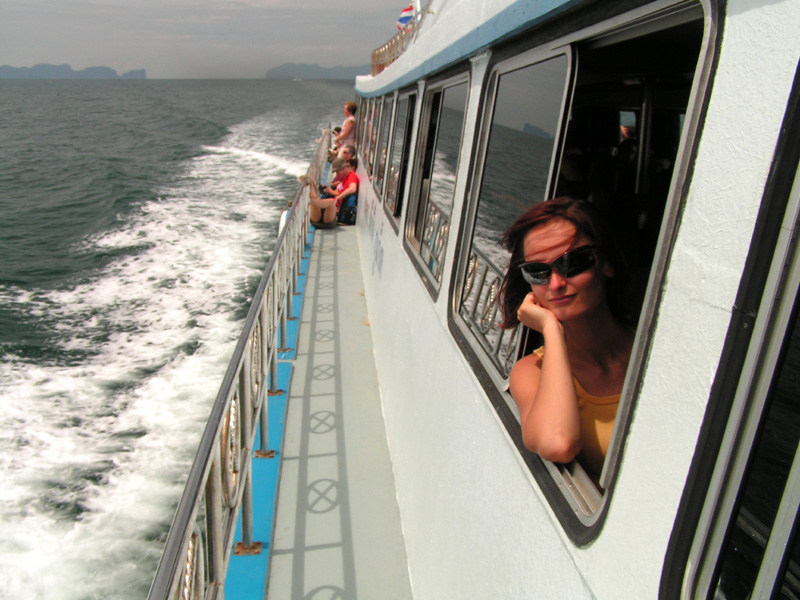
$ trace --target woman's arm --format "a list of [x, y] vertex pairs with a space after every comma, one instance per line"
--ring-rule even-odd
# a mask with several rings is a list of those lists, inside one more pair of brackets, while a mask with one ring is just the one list
[[553, 462], [565, 463], [570, 461], [581, 451], [581, 429], [577, 398], [562, 325], [550, 311], [540, 306], [534, 295], [529, 293], [517, 312], [521, 323], [543, 333], [545, 353], [542, 359], [535, 355], [530, 355], [518, 361], [512, 369], [509, 379], [511, 393], [519, 409], [524, 444], [528, 449]]
[[342, 140], [347, 139], [354, 125], [355, 121], [352, 119], [348, 119], [343, 123], [341, 132], [335, 137], [335, 141], [338, 145]]

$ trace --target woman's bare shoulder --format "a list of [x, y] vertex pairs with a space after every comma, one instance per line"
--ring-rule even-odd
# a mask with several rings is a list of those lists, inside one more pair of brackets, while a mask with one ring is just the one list
[[509, 377], [509, 385], [513, 396], [517, 392], [522, 391], [531, 385], [538, 386], [538, 381], [541, 371], [542, 355], [538, 352], [534, 352], [518, 360], [512, 368]]

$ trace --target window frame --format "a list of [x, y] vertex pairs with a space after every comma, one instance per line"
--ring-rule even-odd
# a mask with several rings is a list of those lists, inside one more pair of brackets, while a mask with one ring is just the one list
[[[736, 511], [737, 500], [744, 487], [748, 464], [757, 446], [758, 435], [762, 428], [766, 404], [786, 339], [795, 311], [800, 309], [800, 246], [795, 236], [800, 226], [800, 171], [798, 171], [787, 212], [775, 246], [775, 255], [770, 268], [762, 304], [767, 304], [759, 313], [732, 406], [731, 412], [716, 463], [712, 479], [713, 491], [707, 499], [700, 521], [701, 532], [690, 554], [691, 564], [699, 564], [695, 585], [704, 596], [713, 584], [725, 536]], [[788, 488], [800, 473], [796, 455], [784, 493], [793, 493]], [[767, 553], [784, 554], [775, 550], [771, 538], [761, 565], [770, 562]], [[768, 597], [755, 594], [759, 590], [757, 581], [753, 597]], [[795, 521], [796, 515], [789, 515], [790, 523]], [[792, 491], [796, 497], [800, 491], [796, 488]], [[779, 511], [775, 522], [782, 516]], [[774, 524], [771, 531], [778, 529]]]
[[365, 168], [371, 181], [373, 177], [374, 158], [376, 149], [379, 145], [380, 141], [382, 118], [382, 111], [383, 107], [382, 96], [372, 98], [371, 126], [369, 129], [370, 138], [367, 142], [364, 159], [366, 163]]
[[356, 140], [357, 148], [357, 153], [362, 146], [366, 128], [369, 104], [369, 98], [360, 98], [358, 103]]
[[[422, 173], [430, 131], [433, 100], [437, 92], [444, 92], [459, 85], [465, 85], [466, 94], [460, 138], [463, 141], [467, 125], [467, 111], [470, 101], [472, 73], [467, 64], [447, 74], [425, 82], [424, 89], [420, 91], [421, 100], [414, 144], [414, 152], [411, 183], [409, 189], [405, 224], [404, 247], [420, 277], [434, 302], [438, 299], [443, 279], [443, 270], [437, 275], [430, 270], [421, 254], [421, 240], [417, 237], [418, 224], [425, 220], [424, 214], [430, 201], [429, 192], [423, 203], [422, 194]], [[456, 165], [452, 204], [453, 208], [459, 204], [455, 194], [461, 170], [465, 165], [461, 163], [465, 148], [461, 143]], [[452, 242], [453, 211], [451, 207], [448, 225], [448, 236], [442, 252], [442, 258], [446, 255]], [[434, 160], [438, 144], [439, 128], [437, 126], [434, 137], [432, 162]], [[420, 238], [425, 232], [420, 232]], [[444, 259], [441, 264], [447, 264]]]
[[410, 89], [400, 90], [395, 97], [389, 147], [391, 151], [387, 158], [387, 171], [384, 175], [384, 182], [387, 178], [389, 170], [393, 163], [395, 147], [395, 137], [397, 133], [398, 125], [397, 118], [399, 117], [398, 108], [403, 99], [408, 101], [408, 110], [405, 117], [406, 122], [403, 129], [404, 137], [400, 150], [400, 168], [397, 193], [394, 206], [389, 207], [388, 189], [385, 189], [382, 200], [384, 211], [395, 233], [399, 233], [403, 209], [407, 204], [405, 200], [408, 194], [410, 175], [414, 158], [415, 139], [419, 90], [416, 86]]
[[[390, 93], [381, 97], [381, 110], [382, 116], [379, 131], [375, 154], [376, 159], [380, 160], [380, 155], [387, 146], [393, 140], [394, 115], [396, 107], [397, 97], [397, 93]], [[378, 173], [374, 174], [372, 179], [373, 189], [377, 197], [383, 202], [386, 185], [386, 177], [389, 161], [389, 155], [387, 151], [386, 160], [382, 172]], [[376, 183], [376, 174], [381, 178]], [[390, 102], [387, 115], [387, 104]], [[389, 127], [387, 130], [385, 126], [388, 123]]]
[[[516, 407], [508, 391], [508, 381], [494, 371], [458, 313], [467, 266], [470, 257], [480, 184], [491, 122], [491, 110], [487, 109], [497, 92], [497, 65], [512, 64], [522, 55], [543, 60], [596, 40], [607, 43], [670, 28], [700, 18], [706, 25], [713, 19], [708, 4], [703, 0], [693, 3], [663, 4], [657, 7], [647, 6], [601, 20], [589, 27], [566, 33], [559, 39], [546, 38], [538, 44], [530, 39], [514, 41], [495, 52], [488, 70], [491, 85], [484, 86], [478, 141], [473, 152], [471, 189], [459, 226], [455, 272], [451, 278], [448, 322], [451, 333], [474, 371], [514, 444], [568, 535], [577, 546], [587, 545], [599, 535], [612, 496], [624, 441], [640, 387], [661, 295], [661, 285], [666, 273], [682, 208], [682, 183], [688, 179], [692, 153], [698, 137], [698, 127], [708, 91], [708, 64], [713, 59], [708, 47], [715, 34], [714, 26], [705, 25], [686, 108], [686, 118], [675, 159], [658, 240], [647, 283], [646, 293], [637, 327], [632, 353], [621, 396], [616, 423], [601, 478], [606, 493], [594, 495], [589, 477], [575, 460], [568, 465], [556, 465], [543, 460], [525, 449], [521, 439]], [[560, 131], [548, 185], [551, 192], [563, 151], [566, 126], [574, 95], [574, 84], [579, 74], [578, 60], [572, 60]]]
[[[731, 520], [751, 451], [757, 451], [750, 443], [742, 444], [742, 439], [753, 439], [753, 429], [762, 415], [763, 399], [758, 397], [758, 385], [774, 374], [774, 354], [780, 350], [791, 315], [791, 303], [800, 304], [796, 296], [800, 282], [800, 241], [791, 238], [800, 230], [800, 123], [800, 71], [798, 67], [755, 227], [720, 362], [671, 538], [667, 550], [659, 594], [660, 598], [689, 598], [708, 593], [718, 563], [722, 537]], [[781, 527], [794, 532], [800, 525], [800, 515], [787, 515], [783, 503], [777, 513], [773, 531]], [[766, 555], [775, 549], [766, 547], [761, 565], [770, 560]], [[797, 457], [788, 475], [797, 475]]]
[[367, 98], [364, 107], [365, 111], [363, 115], [363, 126], [359, 135], [357, 152], [362, 156], [363, 167], [366, 172], [367, 165], [366, 158], [368, 149], [370, 122], [372, 112], [373, 98]]
[[[472, 163], [473, 167], [471, 177], [469, 202], [463, 213], [460, 234], [459, 255], [455, 265], [453, 304], [454, 317], [467, 330], [471, 329], [460, 314], [460, 307], [464, 285], [467, 275], [467, 264], [470, 259], [482, 185], [491, 128], [495, 110], [499, 81], [502, 75], [544, 62], [562, 55], [567, 59], [566, 80], [558, 120], [558, 129], [552, 150], [547, 180], [545, 197], [549, 197], [555, 183], [554, 173], [558, 170], [553, 168], [554, 163], [560, 160], [561, 146], [560, 142], [564, 135], [566, 120], [564, 112], [571, 98], [575, 75], [573, 54], [570, 50], [561, 48], [554, 51], [547, 49], [537, 49], [526, 51], [497, 63], [490, 67], [483, 97], [478, 139]], [[479, 342], [467, 336], [481, 361], [488, 370], [495, 366], [482, 352], [483, 348]], [[506, 378], [499, 378], [491, 375], [496, 386], [503, 387], [507, 384]], [[511, 401], [512, 409], [516, 409]]]

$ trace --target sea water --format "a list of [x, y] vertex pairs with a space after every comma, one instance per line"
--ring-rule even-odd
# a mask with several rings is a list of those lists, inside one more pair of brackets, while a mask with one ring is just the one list
[[343, 102], [353, 97], [352, 82], [228, 81], [5, 81], [0, 82], [0, 597], [34, 599], [145, 598], [205, 422], [276, 236], [279, 216], [314, 153], [321, 128], [341, 122]]

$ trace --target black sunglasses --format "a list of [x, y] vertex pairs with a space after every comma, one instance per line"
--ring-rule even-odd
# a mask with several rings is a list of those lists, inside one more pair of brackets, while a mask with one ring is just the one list
[[527, 262], [519, 265], [523, 278], [531, 285], [547, 285], [554, 267], [564, 278], [569, 278], [584, 272], [594, 266], [597, 262], [595, 251], [595, 246], [587, 245], [569, 251], [549, 263], [539, 262]]

